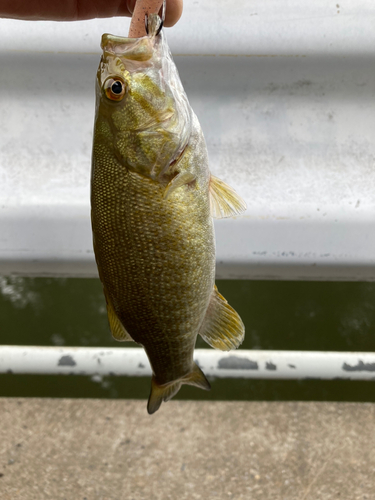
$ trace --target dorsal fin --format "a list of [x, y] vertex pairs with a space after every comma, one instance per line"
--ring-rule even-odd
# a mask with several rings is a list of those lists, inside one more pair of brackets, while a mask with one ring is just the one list
[[115, 340], [123, 342], [126, 341], [133, 341], [133, 340], [120, 321], [113, 307], [108, 294], [105, 289], [103, 289], [107, 307], [107, 311], [108, 319], [112, 335]]
[[226, 300], [218, 291], [215, 285], [213, 291], [211, 298], [204, 320], [199, 333], [204, 340], [211, 346], [216, 349], [226, 351], [237, 348], [243, 342], [245, 330], [243, 322], [237, 312], [230, 306]]
[[246, 202], [235, 192], [236, 191], [223, 181], [212, 175], [211, 174], [210, 183], [210, 197], [211, 215], [215, 218], [224, 218], [238, 215], [246, 210]]

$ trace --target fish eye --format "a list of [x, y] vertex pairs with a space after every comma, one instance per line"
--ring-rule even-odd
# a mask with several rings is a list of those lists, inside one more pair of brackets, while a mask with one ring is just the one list
[[114, 101], [121, 101], [126, 93], [127, 87], [126, 83], [118, 77], [114, 78], [110, 77], [104, 83], [103, 87], [106, 97]]
[[123, 90], [123, 86], [121, 82], [120, 81], [116, 81], [111, 85], [111, 89], [112, 93], [116, 94], [117, 95], [121, 94]]

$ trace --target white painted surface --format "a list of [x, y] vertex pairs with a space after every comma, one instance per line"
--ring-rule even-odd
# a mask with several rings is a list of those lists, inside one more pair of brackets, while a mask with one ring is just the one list
[[[203, 2], [186, 2], [183, 18], [167, 35], [184, 85], [205, 132], [213, 172], [235, 187], [246, 200], [249, 209], [243, 217], [217, 222], [217, 274], [220, 278], [375, 280], [375, 135], [375, 5], [369, 0], [339, 3], [323, 1], [239, 1], [233, 6], [222, 0], [207, 0]], [[92, 249], [89, 216], [89, 181], [94, 99], [94, 80], [100, 54], [99, 44], [102, 32], [127, 34], [129, 20], [121, 18], [70, 23], [32, 22], [0, 20], [0, 212], [0, 274], [94, 276], [96, 272]]]
[[[209, 349], [195, 349], [194, 359], [208, 377], [223, 378], [278, 379], [320, 379], [375, 380], [375, 353], [351, 352], [289, 351], [271, 351], [241, 350], [229, 352], [222, 352]], [[150, 376], [152, 372], [145, 351], [140, 348], [111, 348], [15, 346], [0, 346], [0, 373], [108, 376]]]

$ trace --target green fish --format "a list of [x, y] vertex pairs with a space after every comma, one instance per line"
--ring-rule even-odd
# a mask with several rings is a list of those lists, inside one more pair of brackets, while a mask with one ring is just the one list
[[171, 399], [184, 383], [209, 390], [211, 385], [192, 358], [198, 333], [213, 348], [224, 350], [236, 349], [244, 339], [244, 326], [239, 316], [215, 287], [215, 247], [213, 217], [226, 217], [239, 214], [246, 209], [244, 201], [225, 183], [209, 172], [207, 150], [200, 124], [190, 106], [177, 72], [157, 15], [150, 15], [148, 19], [148, 35], [141, 38], [126, 38], [103, 34], [101, 46], [103, 53], [97, 74], [91, 193], [93, 244], [100, 278], [103, 286], [111, 332], [117, 341], [134, 341], [144, 347], [153, 371], [151, 391], [147, 408], [150, 415], [158, 410], [162, 402]]

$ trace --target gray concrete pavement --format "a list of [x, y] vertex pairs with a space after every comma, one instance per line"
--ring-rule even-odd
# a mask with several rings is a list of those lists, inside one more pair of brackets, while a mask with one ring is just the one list
[[42, 399], [0, 399], [0, 500], [41, 500], [48, 499], [89, 500], [245, 499], [282, 500], [375, 500], [375, 404], [271, 402], [202, 402], [172, 401], [164, 405], [153, 417], [146, 414], [146, 401]]

